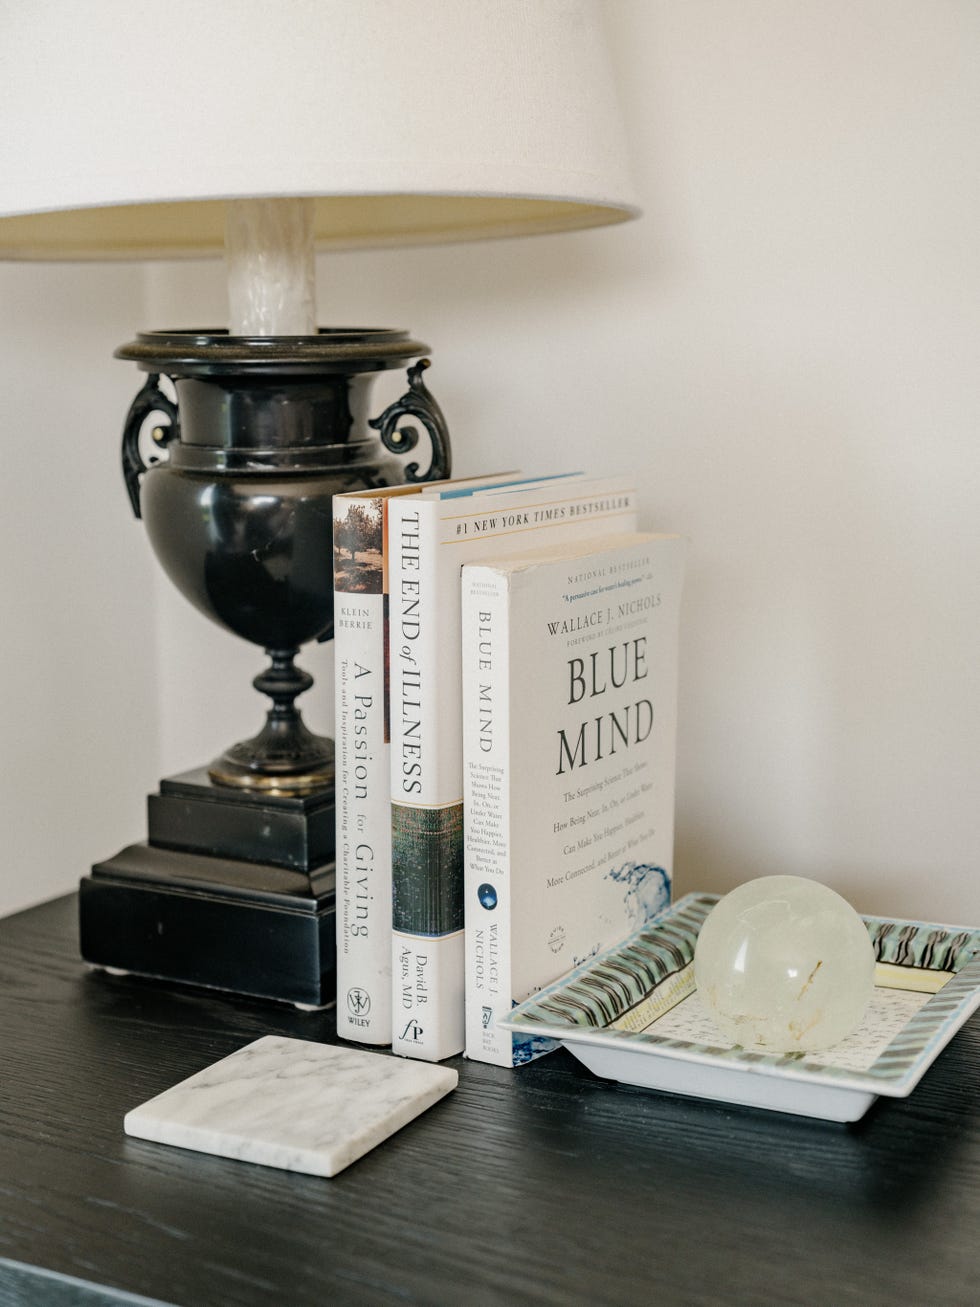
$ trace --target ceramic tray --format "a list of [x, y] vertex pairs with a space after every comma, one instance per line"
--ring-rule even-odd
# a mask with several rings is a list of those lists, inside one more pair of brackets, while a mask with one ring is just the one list
[[864, 917], [878, 957], [874, 994], [861, 1026], [847, 1039], [820, 1054], [767, 1054], [730, 1046], [716, 1031], [697, 994], [693, 974], [693, 953], [699, 929], [719, 896], [695, 893], [687, 896], [620, 943], [593, 958], [520, 1005], [501, 1023], [518, 1035], [558, 1040], [597, 1075], [639, 1086], [838, 1121], [854, 1121], [863, 1115], [879, 1095], [907, 1096], [941, 1050], [980, 1003], [980, 929]]

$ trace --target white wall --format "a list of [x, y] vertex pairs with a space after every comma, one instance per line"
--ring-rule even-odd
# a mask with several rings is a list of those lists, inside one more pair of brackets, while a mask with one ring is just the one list
[[149, 560], [123, 488], [118, 454], [122, 420], [135, 388], [123, 364], [111, 361], [112, 350], [131, 336], [143, 293], [140, 270], [22, 266], [0, 268], [0, 482], [3, 510], [0, 514], [0, 811], [0, 914], [72, 889], [89, 866], [140, 835], [146, 793], [157, 773], [156, 649]]
[[[752, 875], [783, 871], [825, 879], [861, 909], [955, 921], [980, 921], [975, 763], [980, 746], [974, 667], [980, 642], [977, 420], [978, 228], [976, 59], [980, 8], [953, 0], [683, 0], [613, 0], [608, 16], [646, 217], [621, 229], [487, 245], [339, 256], [319, 263], [321, 321], [407, 327], [433, 347], [432, 387], [449, 415], [461, 474], [520, 463], [529, 473], [570, 466], [639, 473], [648, 525], [683, 531], [692, 539], [684, 625], [676, 888], [725, 889]], [[159, 729], [159, 772], [201, 762], [258, 723], [262, 705], [247, 683], [263, 659], [192, 612], [150, 565], [143, 539], [122, 559], [117, 542], [134, 540], [113, 466], [119, 421], [138, 379], [107, 354], [134, 326], [213, 325], [225, 317], [220, 267], [162, 265], [145, 273], [143, 321], [106, 331], [132, 287], [118, 270], [96, 297], [85, 270], [76, 297], [99, 300], [95, 331], [70, 318], [74, 283], [31, 268], [9, 274], [59, 341], [54, 365], [23, 361], [34, 385], [80, 368], [79, 339], [101, 389], [115, 392], [83, 475], [89, 514], [82, 548], [98, 552], [98, 568], [75, 564], [110, 624], [145, 642], [156, 613], [161, 701], [134, 729], [88, 639], [73, 693], [43, 707], [49, 730], [72, 712], [93, 729], [92, 763], [118, 786], [79, 845], [67, 809], [15, 779], [9, 811], [22, 851], [3, 881], [8, 906], [70, 887], [92, 857], [115, 849], [141, 820], [151, 734]], [[40, 703], [38, 662], [61, 666], [75, 654], [63, 614], [37, 613], [26, 580], [14, 595], [28, 615], [23, 657], [4, 656], [4, 676], [25, 675]], [[33, 831], [44, 820], [74, 847], [38, 889]], [[301, 660], [321, 679], [306, 708], [312, 725], [329, 724], [329, 651], [313, 648]], [[132, 621], [133, 576], [155, 578]], [[27, 466], [22, 477], [39, 512], [44, 481]], [[18, 338], [8, 301], [0, 307], [4, 337]], [[24, 703], [17, 703], [14, 735], [24, 734]], [[55, 591], [68, 603], [73, 585], [59, 578]], [[64, 427], [50, 407], [45, 428]]]

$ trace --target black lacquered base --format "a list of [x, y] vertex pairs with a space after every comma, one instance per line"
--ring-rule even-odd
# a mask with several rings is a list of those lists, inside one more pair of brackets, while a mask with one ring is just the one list
[[272, 794], [233, 788], [213, 783], [204, 767], [162, 780], [159, 794], [148, 796], [148, 838], [154, 846], [307, 870], [333, 859], [335, 846], [335, 813], [333, 788], [302, 796]]
[[150, 842], [131, 845], [95, 867], [80, 885], [79, 909], [81, 957], [94, 965], [180, 983], [208, 987], [310, 1007], [324, 1007], [335, 1001], [335, 946], [334, 807], [332, 790], [302, 797], [257, 795], [213, 785], [203, 770], [167, 779], [148, 801]]

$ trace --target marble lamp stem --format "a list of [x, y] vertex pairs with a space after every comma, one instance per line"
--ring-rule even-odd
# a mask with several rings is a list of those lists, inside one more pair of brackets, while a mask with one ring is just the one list
[[225, 250], [228, 284], [230, 334], [236, 336], [307, 336], [316, 334], [315, 271], [313, 226], [314, 202], [312, 198], [231, 199], [226, 203]]

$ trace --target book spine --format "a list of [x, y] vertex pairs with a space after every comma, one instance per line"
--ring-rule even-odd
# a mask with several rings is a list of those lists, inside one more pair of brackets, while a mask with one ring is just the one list
[[[335, 642], [337, 935], [337, 1032], [342, 1038], [378, 1047], [391, 1044], [391, 882], [390, 771], [387, 720], [386, 667], [386, 629], [388, 597], [383, 579], [385, 500], [337, 496], [334, 500], [335, 540], [335, 576], [342, 587], [335, 590]], [[344, 540], [350, 505], [378, 529], [372, 541], [351, 539], [352, 545], [371, 543], [371, 551], [359, 551], [376, 565], [369, 569]], [[369, 584], [369, 591], [351, 589], [354, 584]]]
[[509, 1013], [513, 989], [511, 971], [511, 916], [512, 912], [510, 802], [510, 621], [509, 588], [506, 578], [487, 567], [465, 566], [462, 570], [462, 673], [465, 836], [464, 841], [465, 971], [465, 1055], [471, 1059], [509, 1067], [515, 1065], [513, 1034], [496, 1026], [499, 1018]]
[[392, 977], [393, 1052], [435, 1062], [463, 1051], [462, 794], [445, 793], [434, 770], [439, 738], [459, 725], [458, 631], [446, 641], [439, 638], [448, 608], [454, 626], [458, 621], [458, 577], [454, 602], [444, 606], [438, 593], [438, 504], [415, 499], [390, 504], [391, 609], [389, 658], [391, 685]]

